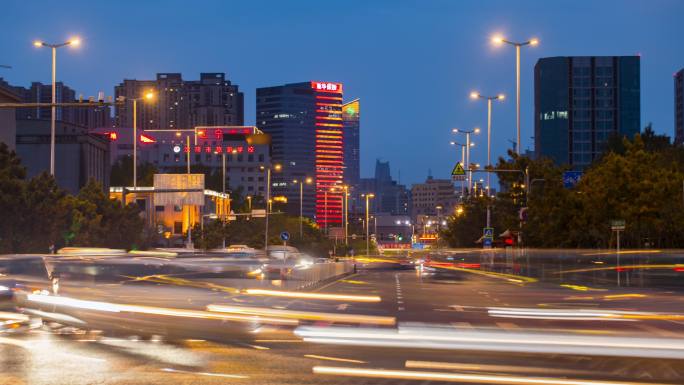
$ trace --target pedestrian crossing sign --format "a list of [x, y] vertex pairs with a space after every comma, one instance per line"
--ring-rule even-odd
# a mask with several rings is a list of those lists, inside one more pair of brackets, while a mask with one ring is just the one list
[[457, 162], [453, 169], [451, 174], [454, 181], [465, 180], [465, 171], [463, 167], [460, 162]]
[[493, 239], [493, 233], [494, 229], [490, 227], [485, 227], [483, 230], [483, 237], [486, 239]]

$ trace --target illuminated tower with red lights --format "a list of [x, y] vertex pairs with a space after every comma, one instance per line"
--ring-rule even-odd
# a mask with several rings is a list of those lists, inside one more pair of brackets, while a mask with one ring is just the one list
[[342, 99], [343, 91], [341, 83], [311, 81], [311, 87], [315, 92], [315, 155], [316, 177], [316, 217], [317, 223], [327, 226], [341, 225], [343, 218], [344, 191], [342, 187], [344, 174], [344, 141], [342, 115]]
[[299, 215], [300, 205], [300, 186], [292, 181], [313, 178], [314, 184], [303, 188], [302, 212], [304, 216], [315, 220], [320, 226], [337, 227], [342, 226], [343, 216], [343, 181], [345, 169], [344, 138], [342, 110], [343, 87], [341, 83], [317, 81], [310, 81], [257, 89], [256, 102], [257, 109], [256, 122], [258, 127], [272, 137], [272, 162], [282, 164], [282, 171], [272, 174], [272, 191], [274, 195], [284, 195], [287, 199], [287, 212], [292, 215]]

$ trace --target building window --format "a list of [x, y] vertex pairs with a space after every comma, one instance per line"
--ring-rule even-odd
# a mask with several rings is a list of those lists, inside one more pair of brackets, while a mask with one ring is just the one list
[[174, 212], [182, 212], [182, 206], [178, 205], [174, 205]]
[[259, 154], [258, 157], [258, 161], [260, 162], [264, 162], [264, 154]]
[[178, 221], [174, 222], [173, 230], [174, 234], [182, 234], [182, 230], [183, 224], [181, 221]]
[[156, 207], [155, 205], [155, 211], [158, 212], [164, 212], [165, 210], [165, 206], [161, 206], [157, 205]]

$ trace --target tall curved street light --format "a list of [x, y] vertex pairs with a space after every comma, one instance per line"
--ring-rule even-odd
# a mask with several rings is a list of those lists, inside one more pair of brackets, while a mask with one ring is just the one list
[[66, 42], [58, 44], [53, 44], [38, 40], [34, 41], [33, 44], [36, 47], [46, 47], [51, 48], [52, 52], [52, 93], [51, 98], [52, 102], [51, 111], [51, 130], [50, 153], [50, 173], [53, 177], [55, 174], [55, 146], [56, 124], [56, 105], [55, 107], [56, 99], [56, 55], [57, 49], [67, 46], [71, 46], [76, 47], [80, 45], [81, 41], [79, 38], [72, 38]]
[[[469, 95], [473, 99], [483, 99], [487, 100], [488, 113], [487, 114], [487, 126], [488, 124], [487, 133], [487, 167], [491, 167], [491, 126], [492, 104], [492, 100], [504, 100], [505, 98], [504, 94], [500, 94], [493, 96], [487, 96], [474, 91]], [[490, 194], [490, 190], [491, 186], [490, 179], [490, 172], [487, 172], [487, 184], [486, 188], [488, 197]]]
[[500, 36], [494, 36], [491, 41], [497, 45], [508, 44], [514, 46], [516, 51], [516, 125], [517, 129], [516, 152], [519, 155], [521, 151], [521, 137], [520, 114], [520, 52], [521, 47], [529, 45], [530, 46], [535, 46], [539, 44], [539, 40], [535, 38], [522, 42], [516, 42], [508, 40]]
[[136, 98], [132, 98], [133, 106], [133, 184], [134, 192], [137, 187], [137, 143], [139, 139], [137, 133], [137, 101], [150, 101], [155, 98], [155, 94], [151, 91], [147, 91], [142, 97]]

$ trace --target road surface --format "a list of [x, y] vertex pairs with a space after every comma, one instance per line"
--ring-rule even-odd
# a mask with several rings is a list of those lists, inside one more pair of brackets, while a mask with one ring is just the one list
[[[590, 381], [611, 381], [615, 383], [684, 383], [684, 360], [669, 358], [645, 358], [635, 354], [624, 356], [498, 351], [494, 349], [436, 349], [417, 347], [363, 346], [363, 341], [352, 344], [307, 342], [290, 327], [262, 328], [250, 338], [237, 341], [213, 342], [201, 339], [164, 340], [136, 339], [127, 335], [108, 336], [78, 328], [53, 324], [24, 332], [0, 333], [0, 384], [331, 384], [356, 384], [441, 383], [435, 379], [461, 383], [526, 383], [525, 379], [540, 377], [547, 381], [577, 380], [576, 384], [596, 384]], [[395, 317], [398, 325], [419, 330], [447, 330], [451, 333], [478, 331], [500, 333], [514, 337], [524, 332], [603, 338], [626, 336], [675, 340], [684, 337], [684, 321], [676, 317], [641, 317], [619, 320], [577, 316], [579, 309], [599, 311], [647, 312], [661, 315], [684, 314], [684, 298], [677, 293], [662, 290], [606, 289], [535, 282], [521, 283], [514, 278], [460, 271], [444, 271], [432, 276], [432, 271], [402, 270], [384, 266], [366, 269], [315, 289], [320, 293], [366, 295], [377, 295], [383, 300], [377, 303], [299, 299], [249, 298], [195, 288], [195, 300], [218, 305], [265, 307], [280, 310]], [[158, 302], [168, 305], [169, 299], [150, 294], [148, 299], [144, 294], [149, 288], [129, 287], [127, 302], [137, 300], [148, 305]], [[77, 294], [82, 298], [103, 298], [103, 290], [65, 287], [65, 294]], [[346, 327], [350, 330], [396, 330], [395, 326], [362, 324]], [[313, 320], [303, 326], [321, 330], [336, 329], [331, 322]], [[111, 284], [112, 298], [119, 298], [121, 288]], [[544, 309], [554, 309], [550, 316], [539, 317]], [[512, 312], [497, 313], [498, 308], [519, 309]]]

